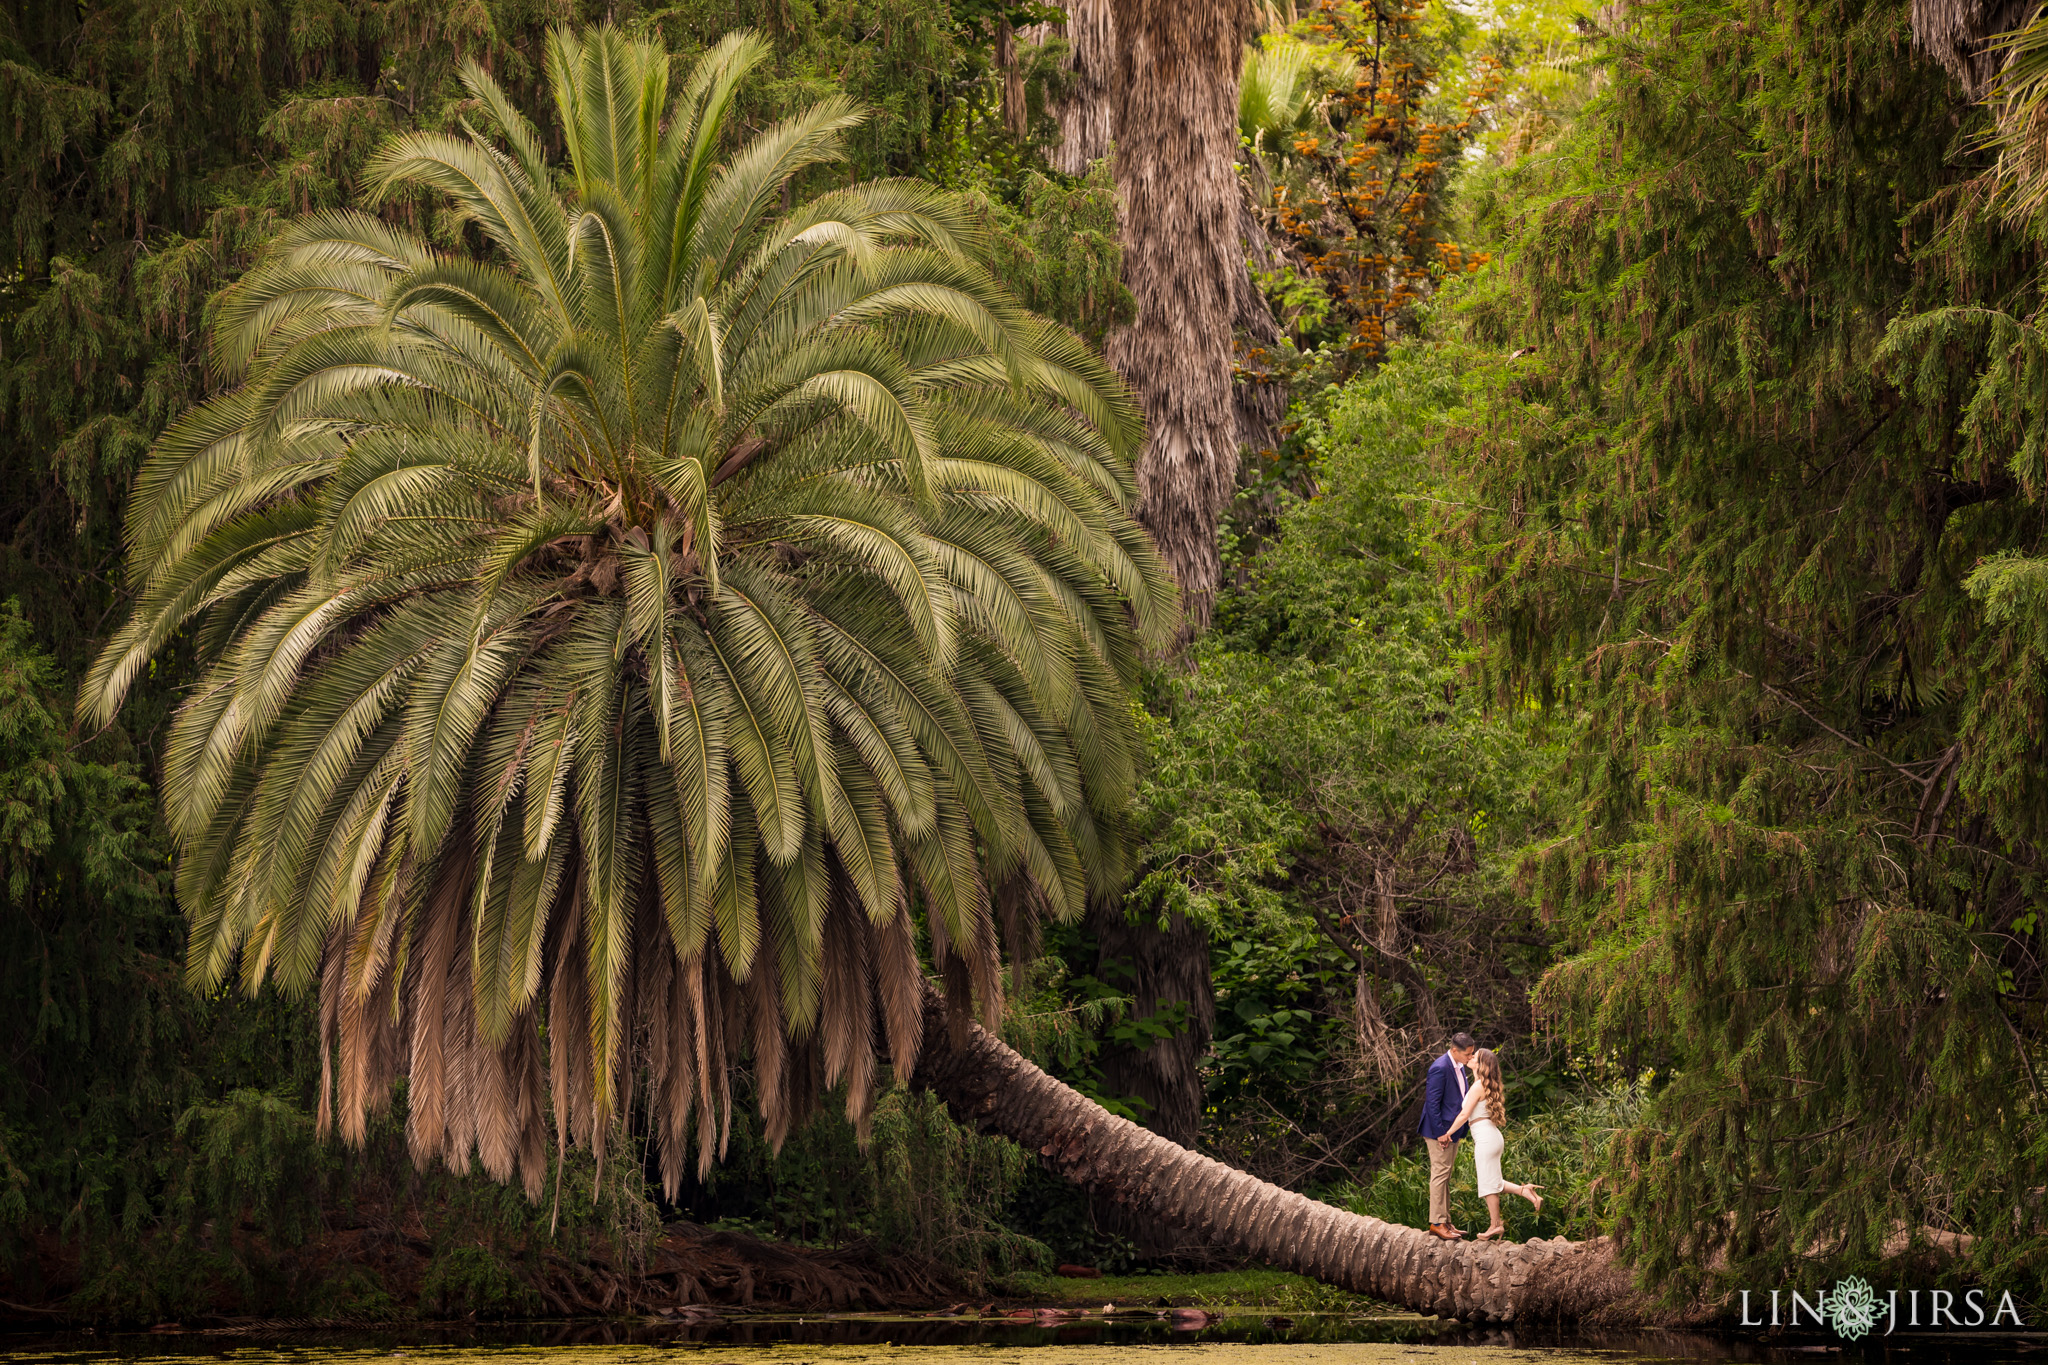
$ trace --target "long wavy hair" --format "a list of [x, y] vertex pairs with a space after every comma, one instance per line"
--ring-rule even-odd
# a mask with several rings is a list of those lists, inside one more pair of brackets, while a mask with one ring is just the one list
[[1489, 1049], [1481, 1048], [1476, 1053], [1474, 1062], [1477, 1079], [1483, 1088], [1488, 1117], [1497, 1125], [1504, 1125], [1507, 1121], [1501, 1068], [1497, 1055]]

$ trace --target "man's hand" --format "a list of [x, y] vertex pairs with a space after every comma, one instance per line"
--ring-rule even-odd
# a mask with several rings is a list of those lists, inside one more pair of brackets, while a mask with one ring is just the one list
[[1448, 1153], [1455, 1150], [1456, 1139], [1448, 1134], [1437, 1139]]

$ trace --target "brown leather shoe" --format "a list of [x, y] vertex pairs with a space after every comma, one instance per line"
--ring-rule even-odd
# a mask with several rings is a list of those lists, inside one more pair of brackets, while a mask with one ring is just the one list
[[1432, 1224], [1429, 1228], [1430, 1233], [1444, 1240], [1462, 1240], [1462, 1232], [1445, 1224]]

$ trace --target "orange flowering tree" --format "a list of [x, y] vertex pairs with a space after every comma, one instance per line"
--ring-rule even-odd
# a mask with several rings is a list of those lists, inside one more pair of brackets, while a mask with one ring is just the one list
[[1507, 86], [1507, 61], [1498, 50], [1478, 50], [1469, 20], [1425, 0], [1319, 0], [1306, 17], [1263, 39], [1261, 50], [1248, 55], [1247, 89], [1254, 85], [1253, 68], [1263, 68], [1261, 87], [1294, 78], [1293, 100], [1261, 96], [1289, 115], [1289, 128], [1247, 126], [1248, 174], [1284, 266], [1260, 275], [1290, 332], [1301, 342], [1334, 351], [1341, 372], [1368, 367], [1382, 359], [1405, 314], [1444, 276], [1478, 269], [1487, 253], [1467, 251], [1447, 234], [1448, 191], [1459, 162], [1487, 128]]

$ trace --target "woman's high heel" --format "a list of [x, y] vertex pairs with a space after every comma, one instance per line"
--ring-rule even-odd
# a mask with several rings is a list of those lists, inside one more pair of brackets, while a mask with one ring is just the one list
[[1504, 1226], [1491, 1227], [1476, 1235], [1474, 1240], [1483, 1242], [1501, 1236], [1506, 1230]]
[[1523, 1195], [1533, 1206], [1536, 1213], [1540, 1215], [1544, 1201], [1541, 1195], [1535, 1192], [1545, 1187], [1533, 1185], [1524, 1185], [1523, 1190]]

